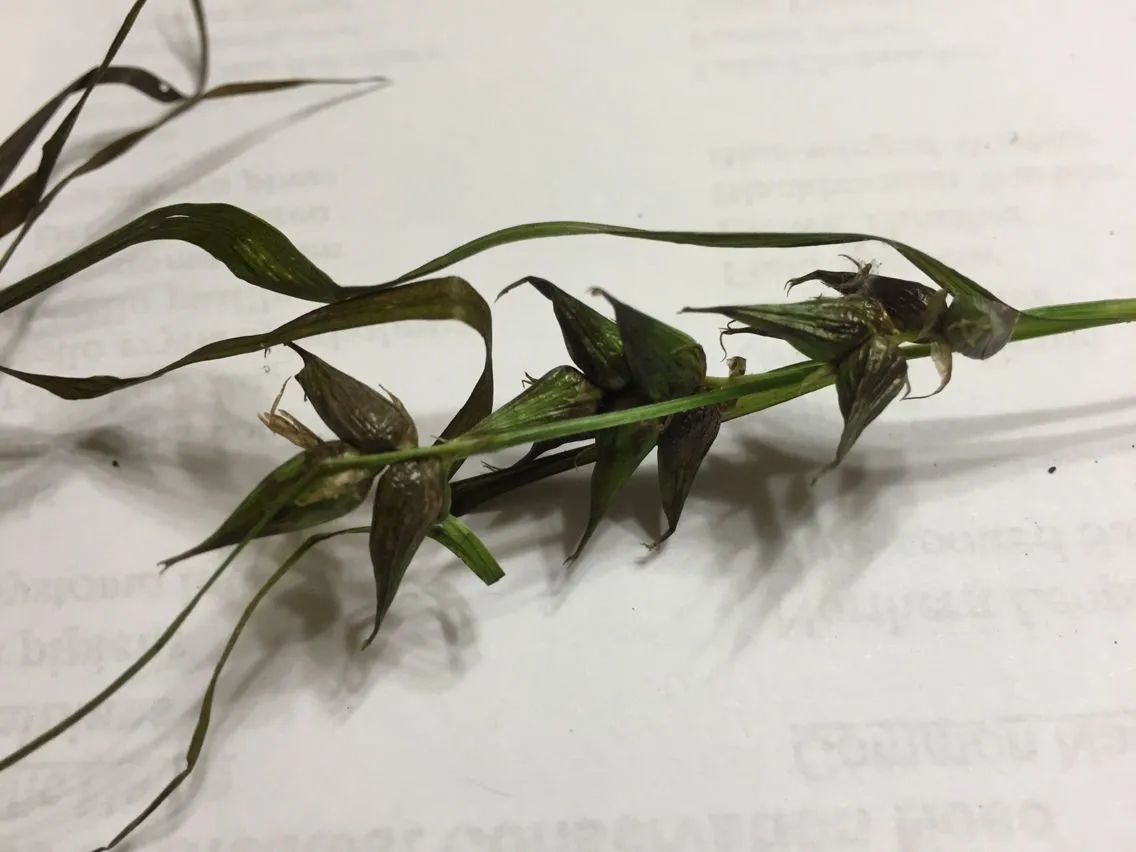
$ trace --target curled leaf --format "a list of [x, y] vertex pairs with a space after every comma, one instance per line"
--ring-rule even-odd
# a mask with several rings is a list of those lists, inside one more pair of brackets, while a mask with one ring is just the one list
[[[0, 144], [0, 188], [4, 185], [39, 135], [70, 96], [80, 92], [92, 85], [123, 85], [157, 102], [170, 103], [185, 100], [186, 96], [166, 81], [145, 69], [131, 66], [109, 66], [104, 69], [100, 77], [98, 68], [92, 68], [66, 86], [48, 101]], [[9, 230], [0, 230], [0, 237], [9, 232]], [[0, 210], [5, 206], [0, 201]]]
[[[457, 276], [426, 280], [363, 294], [322, 306], [268, 332], [211, 342], [151, 373], [127, 378], [105, 375], [70, 377], [32, 373], [0, 366], [0, 372], [44, 389], [64, 399], [90, 399], [153, 380], [184, 366], [262, 351], [269, 347], [324, 333], [407, 320], [458, 320], [481, 335], [484, 346], [483, 369], [468, 398], [443, 431], [441, 438], [448, 439], [467, 430], [490, 412], [493, 400], [492, 337], [492, 317], [485, 299], [467, 282]], [[451, 473], [456, 472], [461, 460], [451, 465]]]
[[0, 314], [128, 248], [156, 240], [175, 240], [191, 244], [211, 255], [239, 279], [278, 294], [311, 301], [334, 302], [349, 294], [312, 262], [278, 229], [256, 215], [229, 204], [184, 203], [161, 207], [144, 214], [67, 256], [0, 290]]
[[707, 365], [705, 351], [693, 338], [680, 330], [653, 318], [616, 299], [601, 289], [595, 288], [592, 292], [603, 296], [614, 308], [616, 325], [622, 342], [624, 357], [635, 387], [653, 401], [664, 401], [692, 394], [702, 387], [706, 377]]
[[831, 363], [847, 354], [878, 332], [889, 332], [895, 330], [882, 305], [875, 300], [859, 296], [847, 296], [840, 298], [820, 298], [798, 303], [743, 306], [724, 306], [701, 308], [685, 308], [682, 312], [703, 313], [719, 313], [743, 324], [743, 328], [727, 329], [724, 334], [749, 333], [783, 340], [810, 359]]
[[447, 516], [444, 520], [432, 527], [428, 536], [444, 546], [457, 557], [480, 579], [487, 585], [492, 585], [505, 576], [499, 564], [482, 542], [465, 523], [453, 516]]
[[517, 281], [502, 290], [497, 299], [526, 282], [553, 303], [554, 314], [559, 324], [569, 356], [590, 382], [606, 391], [622, 390], [632, 379], [625, 357], [619, 329], [615, 322], [543, 278], [528, 276]]
[[673, 415], [665, 427], [658, 442], [658, 472], [664, 513], [668, 523], [668, 528], [655, 546], [669, 538], [676, 530], [686, 500], [698, 471], [719, 432], [721, 421], [721, 410], [716, 406], [707, 406]]
[[415, 423], [399, 399], [392, 394], [389, 399], [364, 383], [327, 363], [322, 359], [293, 343], [288, 346], [298, 353], [304, 361], [304, 367], [295, 375], [309, 402], [326, 425], [342, 440], [364, 453], [376, 453], [419, 445]]
[[[0, 269], [4, 268], [35, 222], [66, 187], [77, 178], [97, 170], [118, 159], [159, 129], [204, 101], [280, 91], [314, 85], [386, 84], [386, 78], [379, 76], [352, 78], [287, 78], [271, 80], [231, 82], [206, 90], [209, 73], [209, 40], [202, 0], [190, 0], [200, 42], [194, 92], [186, 97], [145, 69], [115, 66], [109, 64], [124, 42], [146, 0], [136, 0], [99, 67], [90, 71], [50, 101], [4, 143], [0, 164], [0, 186], [26, 149], [68, 95], [81, 90], [81, 97], [43, 147], [41, 162], [36, 171], [0, 197], [0, 237], [22, 226], [0, 259]], [[45, 192], [51, 174], [80, 113], [94, 87], [109, 83], [125, 84], [159, 101], [176, 104], [171, 110], [153, 123], [115, 138], [61, 178], [49, 192]]]
[[373, 629], [363, 643], [363, 648], [368, 647], [376, 637], [401, 585], [409, 566], [423, 541], [434, 526], [446, 516], [449, 505], [449, 486], [446, 466], [437, 459], [428, 457], [397, 463], [386, 469], [380, 477], [376, 488], [369, 545], [376, 590], [376, 611]]
[[258, 416], [261, 421], [270, 431], [284, 438], [294, 445], [304, 449], [311, 449], [325, 442], [319, 436], [288, 412], [279, 409], [279, 405], [284, 393], [287, 382], [281, 388], [269, 411], [263, 413]]
[[[135, 0], [128, 11], [105, 54], [101, 63], [86, 76], [79, 99], [64, 117], [59, 126], [42, 147], [40, 162], [33, 174], [26, 179], [24, 188], [17, 187], [4, 196], [6, 207], [20, 202], [30, 205], [22, 218], [23, 229], [0, 256], [0, 270], [5, 266], [35, 219], [47, 207], [47, 200], [42, 197], [62, 150], [91, 94], [103, 81], [115, 57], [125, 41], [147, 0]], [[20, 158], [16, 156], [19, 142], [8, 148], [8, 155], [16, 161], [10, 164], [13, 169]], [[205, 39], [203, 17], [198, 13], [198, 23], [204, 51]], [[196, 0], [194, 10], [200, 12], [200, 0]], [[0, 210], [9, 219], [13, 218], [10, 211]]]
[[[219, 548], [239, 544], [257, 524], [268, 507], [288, 489], [296, 487], [314, 468], [325, 460], [359, 454], [344, 441], [325, 442], [298, 453], [271, 472], [248, 494], [217, 530], [197, 546], [160, 562], [163, 570], [180, 561]], [[363, 504], [377, 471], [349, 468], [329, 472], [317, 478], [287, 506], [279, 510], [255, 537], [259, 538], [306, 529], [341, 518]]]
[[540, 377], [531, 381], [520, 394], [491, 413], [465, 434], [466, 437], [483, 436], [498, 432], [538, 425], [544, 423], [584, 416], [596, 413], [602, 400], [603, 392], [586, 379], [583, 373], [573, 367], [562, 365], [551, 369]]
[[876, 334], [841, 361], [837, 369], [836, 384], [839, 407], [844, 420], [844, 425], [834, 460], [819, 473], [818, 477], [840, 464], [863, 432], [899, 394], [908, 383], [907, 363], [894, 340]]

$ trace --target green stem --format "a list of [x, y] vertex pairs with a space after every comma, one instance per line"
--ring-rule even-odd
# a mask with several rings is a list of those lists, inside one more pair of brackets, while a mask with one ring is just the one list
[[[760, 374], [719, 380], [717, 387], [685, 397], [611, 412], [532, 426], [475, 438], [459, 438], [430, 446], [329, 460], [322, 465], [328, 470], [361, 468], [376, 469], [407, 460], [429, 457], [455, 459], [493, 452], [529, 443], [615, 427], [667, 416], [705, 406], [732, 403], [723, 416], [724, 420], [735, 419], [826, 387], [835, 380], [827, 365], [814, 361], [805, 361]], [[1022, 312], [1011, 339], [1017, 342], [1121, 323], [1136, 321], [1136, 298], [1073, 303], [1041, 307]], [[927, 357], [931, 351], [927, 344], [905, 346], [904, 353], [909, 360]]]

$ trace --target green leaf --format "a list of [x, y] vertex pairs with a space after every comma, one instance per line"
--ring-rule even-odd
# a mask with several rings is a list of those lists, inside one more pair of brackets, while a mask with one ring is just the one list
[[74, 180], [105, 166], [121, 157], [158, 130], [204, 101], [280, 91], [307, 86], [334, 85], [386, 84], [386, 78], [376, 76], [353, 78], [300, 78], [232, 83], [224, 84], [185, 100], [164, 116], [151, 124], [128, 132], [108, 143], [62, 178], [42, 200], [35, 196], [34, 176], [30, 176], [0, 198], [0, 237], [23, 223], [35, 212], [35, 219]]
[[820, 298], [798, 303], [740, 306], [720, 306], [704, 308], [683, 308], [684, 313], [718, 313], [743, 324], [745, 328], [724, 330], [724, 334], [749, 333], [784, 340], [808, 358], [828, 363], [839, 359], [879, 331], [892, 331], [891, 323], [882, 305], [875, 300], [857, 296], [847, 296], [839, 298]]
[[[235, 545], [243, 541], [275, 499], [288, 488], [296, 486], [323, 460], [357, 454], [347, 443], [337, 441], [324, 443], [298, 453], [268, 474], [241, 502], [216, 531], [198, 545], [159, 563], [164, 569], [194, 556], [223, 547]], [[366, 498], [377, 471], [360, 469], [349, 469], [329, 473], [318, 478], [288, 505], [274, 513], [271, 519], [254, 538], [259, 538], [303, 530], [341, 518], [360, 506]]]
[[[68, 98], [92, 85], [123, 85], [159, 103], [173, 103], [185, 100], [188, 96], [179, 91], [169, 83], [145, 69], [129, 66], [108, 66], [99, 79], [98, 68], [93, 68], [76, 79], [48, 101], [0, 144], [0, 187], [4, 186], [37, 138]], [[0, 230], [0, 236], [5, 235], [18, 225], [18, 221], [13, 225]], [[27, 181], [27, 186], [34, 186], [35, 181], [33, 177]], [[0, 222], [7, 223], [6, 217], [0, 212]], [[4, 210], [6, 204], [0, 198], [0, 211]]]
[[466, 433], [463, 437], [481, 436], [596, 413], [602, 398], [602, 392], [588, 381], [582, 372], [566, 365], [553, 368], [537, 379], [529, 381], [528, 386], [519, 395], [492, 412]]
[[702, 462], [717, 437], [722, 419], [718, 406], [708, 406], [674, 415], [664, 428], [658, 444], [658, 470], [663, 509], [669, 527], [654, 546], [661, 544], [675, 532], [686, 500]]
[[839, 407], [845, 421], [835, 459], [820, 472], [818, 476], [834, 468], [840, 464], [868, 425], [873, 422], [898, 395], [908, 383], [907, 363], [894, 340], [876, 334], [842, 361], [837, 370], [836, 383]]
[[[47, 206], [41, 198], [64, 146], [92, 92], [103, 80], [147, 0], [135, 0], [128, 12], [99, 66], [88, 75], [79, 100], [65, 116], [60, 125], [43, 146], [40, 163], [32, 176], [29, 189], [24, 190], [20, 197], [33, 200], [33, 207], [28, 212], [24, 220], [24, 228], [0, 258], [0, 270], [5, 266], [37, 215]], [[194, 5], [195, 11], [200, 9], [199, 1]]]
[[309, 301], [328, 303], [347, 298], [349, 294], [306, 257], [282, 232], [261, 218], [232, 205], [184, 203], [158, 208], [89, 243], [79, 250], [0, 290], [0, 314], [130, 247], [158, 240], [174, 240], [192, 245], [208, 253], [242, 281], [279, 294]]
[[376, 588], [376, 612], [373, 629], [363, 643], [365, 649], [376, 637], [401, 585], [409, 566], [423, 541], [432, 529], [446, 514], [449, 501], [446, 468], [438, 459], [428, 458], [396, 464], [387, 469], [378, 481], [373, 507], [373, 515], [370, 536], [370, 552]]
[[843, 232], [731, 232], [652, 230], [600, 223], [576, 221], [544, 221], [508, 227], [474, 239], [378, 287], [388, 287], [445, 269], [459, 262], [494, 248], [525, 241], [572, 236], [604, 236], [714, 248], [797, 248], [849, 244], [863, 242], [879, 242], [895, 250], [938, 285], [955, 297], [969, 296], [995, 302], [1001, 302], [993, 294], [962, 274], [920, 250], [895, 240], [867, 233]]
[[[341, 535], [362, 533], [367, 528], [349, 528], [308, 537], [276, 570], [256, 592], [245, 607], [232, 631], [214, 668], [202, 699], [197, 720], [185, 757], [185, 766], [164, 787], [143, 811], [138, 815], [106, 845], [95, 852], [104, 852], [120, 844], [166, 801], [189, 776], [196, 766], [204, 746], [212, 716], [213, 703], [220, 678], [241, 634], [251, 619], [256, 609], [273, 589], [312, 547], [328, 539]], [[156, 643], [135, 666], [139, 667], [161, 647]], [[81, 711], [64, 721], [69, 726], [87, 714]]]
[[461, 521], [456, 517], [450, 515], [430, 529], [429, 537], [443, 545], [462, 561], [485, 585], [492, 585], [505, 576], [499, 564], [480, 539]]
[[590, 481], [590, 499], [589, 514], [586, 527], [574, 551], [569, 557], [568, 562], [576, 560], [598, 527], [612, 501], [651, 451], [657, 444], [663, 424], [662, 420], [653, 419], [601, 431], [595, 436], [597, 456]]
[[605, 291], [595, 288], [592, 292], [603, 296], [614, 308], [615, 320], [623, 346], [623, 353], [635, 387], [653, 401], [661, 401], [691, 394], [702, 387], [706, 377], [707, 367], [705, 351], [693, 338], [680, 330], [659, 321], [616, 299]]
[[407, 320], [457, 320], [467, 325], [482, 337], [485, 349], [483, 370], [468, 399], [443, 432], [442, 440], [463, 432], [491, 412], [493, 397], [492, 347], [492, 319], [489, 307], [482, 296], [461, 278], [451, 277], [426, 280], [325, 305], [265, 333], [228, 339], [208, 344], [149, 374], [126, 378], [104, 375], [68, 377], [31, 373], [0, 366], [0, 372], [41, 388], [64, 399], [88, 399], [98, 397], [149, 381], [186, 366], [261, 351], [269, 347], [336, 331]]
[[613, 321], [545, 279], [529, 276], [511, 284], [498, 295], [498, 299], [522, 284], [529, 283], [542, 295], [553, 303], [554, 314], [561, 328], [562, 334], [569, 356], [591, 383], [607, 391], [619, 391], [627, 385], [631, 377], [624, 355], [619, 329]]
[[309, 402], [326, 425], [342, 440], [361, 452], [372, 453], [418, 445], [418, 435], [414, 422], [399, 399], [392, 394], [389, 399], [362, 382], [336, 368], [293, 343], [288, 346], [298, 353], [304, 361], [304, 366], [295, 376]]
[[[179, 102], [169, 113], [151, 124], [114, 139], [61, 179], [49, 193], [43, 195], [50, 175], [88, 95], [95, 86], [108, 82], [123, 82], [124, 72], [136, 72], [129, 80], [137, 87], [162, 93], [165, 83], [141, 69], [113, 69], [106, 65], [120, 47], [145, 0], [135, 4], [102, 65], [83, 77], [87, 82], [82, 98], [44, 148], [44, 158], [38, 170], [0, 198], [0, 237], [22, 225], [22, 229], [0, 260], [0, 270], [4, 267], [33, 224], [62, 191], [74, 180], [98, 169], [119, 158], [157, 130], [204, 101], [279, 91], [315, 85], [355, 85], [365, 83], [386, 84], [386, 78], [379, 76], [352, 78], [296, 78], [228, 83], [206, 90], [209, 68], [209, 41], [204, 11], [200, 0], [191, 0], [200, 42], [200, 51], [195, 91], [187, 97], [171, 89], [164, 99]], [[31, 125], [40, 119], [39, 113], [26, 124]]]

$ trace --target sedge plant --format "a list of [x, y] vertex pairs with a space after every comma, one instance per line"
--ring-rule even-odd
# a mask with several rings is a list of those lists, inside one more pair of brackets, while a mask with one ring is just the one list
[[[862, 433], [895, 402], [911, 394], [907, 365], [930, 357], [940, 378], [933, 395], [949, 387], [955, 357], [988, 360], [1013, 343], [1136, 320], [1136, 298], [1017, 308], [933, 256], [899, 241], [867, 233], [657, 231], [580, 221], [531, 222], [478, 237], [389, 281], [367, 286], [340, 286], [269, 222], [227, 203], [179, 203], [154, 209], [0, 290], [0, 312], [7, 312], [122, 251], [155, 240], [176, 240], [204, 250], [244, 283], [315, 304], [311, 310], [271, 330], [209, 343], [145, 375], [43, 375], [0, 364], [0, 373], [66, 400], [83, 400], [116, 393], [194, 365], [287, 345], [297, 358], [296, 378], [314, 415], [335, 437], [327, 440], [276, 402], [259, 417], [266, 428], [293, 446], [290, 455], [258, 481], [222, 524], [192, 548], [160, 562], [162, 572], [187, 559], [230, 549], [218, 567], [145, 653], [70, 715], [1, 759], [0, 772], [7, 771], [76, 725], [155, 659], [250, 541], [288, 533], [311, 533], [247, 602], [209, 679], [182, 768], [101, 851], [116, 848], [192, 774], [206, 741], [216, 689], [226, 662], [257, 607], [308, 551], [333, 536], [366, 536], [374, 577], [374, 620], [363, 647], [372, 643], [426, 539], [447, 549], [488, 586], [506, 576], [500, 564], [463, 518], [489, 501], [560, 473], [590, 466], [587, 521], [568, 560], [580, 558], [612, 501], [651, 453], [656, 453], [660, 504], [667, 526], [653, 548], [675, 535], [688, 496], [723, 424], [832, 386], [844, 427], [826, 471], [842, 463]], [[705, 348], [680, 328], [599, 289], [579, 294], [535, 274], [502, 287], [497, 298], [542, 298], [563, 339], [566, 362], [536, 377], [526, 375], [521, 393], [494, 407], [493, 307], [469, 282], [445, 271], [484, 251], [520, 241], [589, 235], [726, 249], [793, 248], [878, 242], [899, 253], [926, 278], [925, 282], [883, 276], [854, 260], [843, 270], [816, 270], [786, 282], [786, 294], [807, 281], [822, 284], [822, 295], [807, 300], [687, 307], [683, 313], [711, 313], [725, 322], [721, 335], [748, 334], [783, 340], [799, 359], [775, 370], [749, 374], [742, 359], [730, 359], [727, 375], [710, 375]], [[68, 97], [80, 97], [44, 145], [38, 169], [0, 195], [0, 236], [17, 233], [0, 260], [0, 272], [34, 222], [70, 182], [118, 158], [173, 119], [205, 101], [321, 84], [383, 86], [385, 78], [266, 80], [208, 86], [208, 37], [202, 0], [190, 0], [201, 44], [196, 88], [187, 96], [145, 69], [114, 65], [113, 60], [147, 0], [136, 0], [101, 64], [81, 76], [0, 144], [0, 190]], [[347, 329], [420, 320], [464, 323], [480, 335], [485, 353], [481, 373], [435, 442], [422, 442], [413, 416], [391, 389], [370, 387], [308, 351], [299, 341]], [[123, 85], [173, 108], [162, 119], [113, 141], [47, 189], [60, 154], [91, 91], [106, 84]], [[458, 477], [466, 459], [514, 447], [528, 448], [523, 458], [509, 466]], [[324, 527], [369, 504], [370, 525], [331, 529]]]

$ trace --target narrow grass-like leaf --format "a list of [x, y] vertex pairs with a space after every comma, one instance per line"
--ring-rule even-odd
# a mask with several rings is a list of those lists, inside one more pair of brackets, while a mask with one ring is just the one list
[[[358, 452], [345, 442], [333, 441], [300, 452], [269, 473], [241, 502], [217, 530], [199, 544], [160, 563], [163, 569], [197, 555], [241, 542], [260, 519], [266, 508], [282, 491], [300, 482], [324, 460]], [[258, 538], [299, 531], [340, 519], [363, 504], [378, 471], [348, 469], [324, 475], [307, 487], [299, 497], [277, 512], [258, 534]]]
[[[4, 268], [36, 217], [47, 206], [41, 198], [65, 144], [90, 96], [103, 79], [145, 5], [148, 0], [135, 0], [119, 28], [100, 65], [87, 76], [86, 83], [78, 100], [43, 146], [39, 165], [31, 178], [30, 189], [24, 191], [20, 197], [34, 199], [33, 207], [24, 218], [22, 230], [0, 258], [0, 271]], [[198, 0], [195, 9], [200, 8]]]
[[722, 417], [718, 406], [708, 406], [677, 414], [669, 420], [660, 437], [658, 445], [658, 473], [664, 513], [669, 527], [654, 546], [661, 544], [676, 531], [683, 508], [701, 464], [718, 435]]
[[528, 276], [504, 288], [497, 298], [526, 283], [530, 284], [553, 304], [554, 314], [561, 328], [562, 334], [569, 356], [590, 382], [607, 391], [619, 391], [627, 385], [631, 377], [625, 358], [619, 330], [615, 322], [545, 279], [532, 276]]
[[338, 369], [293, 343], [288, 346], [302, 357], [304, 365], [296, 377], [308, 401], [326, 425], [343, 441], [362, 452], [377, 452], [418, 445], [418, 434], [413, 420], [399, 399], [392, 394], [389, 399], [369, 386]]
[[583, 221], [544, 221], [508, 227], [471, 240], [378, 287], [387, 287], [437, 272], [490, 249], [525, 241], [573, 236], [605, 236], [703, 247], [745, 249], [814, 247], [869, 242], [879, 242], [892, 248], [954, 297], [966, 296], [1005, 304], [983, 287], [925, 252], [893, 239], [867, 233], [845, 232], [733, 232], [654, 230]]
[[372, 630], [363, 643], [363, 648], [368, 647], [376, 637], [401, 585], [409, 566], [423, 541], [435, 525], [445, 517], [449, 504], [447, 469], [439, 460], [430, 458], [394, 465], [382, 474], [376, 488], [370, 537], [370, 552], [376, 588], [376, 613]]
[[892, 331], [893, 327], [882, 305], [873, 299], [856, 296], [846, 296], [839, 298], [820, 298], [798, 303], [739, 306], [721, 306], [705, 308], [683, 308], [684, 313], [718, 313], [743, 324], [745, 328], [725, 330], [724, 334], [749, 333], [784, 340], [807, 357], [824, 362], [832, 362], [842, 357], [879, 331]]
[[610, 504], [646, 457], [657, 444], [663, 424], [661, 420], [649, 420], [601, 431], [596, 436], [597, 459], [590, 481], [590, 498], [589, 513], [585, 529], [575, 549], [569, 557], [569, 563], [577, 559], [597, 529]]
[[0, 290], [0, 314], [128, 248], [154, 241], [171, 240], [189, 244], [209, 254], [238, 278], [263, 289], [302, 300], [326, 303], [344, 299], [350, 294], [312, 262], [280, 231], [262, 218], [232, 205], [220, 203], [184, 203], [161, 207], [140, 216], [67, 256]]
[[872, 423], [906, 386], [908, 379], [907, 363], [894, 340], [876, 334], [841, 362], [837, 370], [836, 385], [839, 407], [844, 420], [844, 425], [834, 460], [820, 472], [822, 474], [838, 466], [847, 455], [866, 427]]
[[707, 366], [705, 353], [701, 345], [684, 332], [645, 314], [596, 287], [593, 292], [604, 297], [613, 307], [625, 359], [635, 387], [653, 401], [660, 401], [690, 394], [702, 387], [706, 376]]
[[[93, 68], [77, 78], [48, 101], [0, 144], [0, 187], [4, 186], [14, 171], [40, 134], [69, 97], [85, 89], [93, 83], [100, 85], [122, 85], [160, 103], [173, 103], [184, 100], [188, 97], [166, 81], [146, 69], [130, 66], [107, 66], [99, 80], [98, 69]], [[0, 197], [0, 222], [6, 221], [4, 214], [6, 205], [4, 199]], [[12, 228], [0, 229], [0, 237], [9, 232]]]
[[256, 592], [245, 607], [232, 631], [214, 668], [202, 699], [196, 724], [185, 756], [186, 765], [136, 817], [107, 844], [98, 848], [95, 852], [107, 852], [116, 847], [138, 828], [146, 819], [166, 801], [189, 776], [196, 766], [204, 746], [211, 718], [216, 691], [221, 675], [242, 633], [247, 626], [257, 608], [272, 590], [303, 557], [314, 546], [336, 536], [368, 532], [368, 527], [355, 527], [310, 536], [282, 563]]
[[[387, 83], [386, 78], [379, 76], [352, 78], [287, 78], [275, 80], [231, 82], [206, 90], [210, 65], [208, 28], [201, 0], [190, 0], [199, 35], [199, 56], [195, 90], [187, 97], [145, 70], [113, 66], [109, 64], [120, 48], [146, 1], [138, 0], [128, 14], [101, 66], [89, 72], [72, 86], [84, 82], [81, 98], [46, 144], [39, 168], [0, 198], [0, 237], [23, 225], [0, 259], [0, 270], [5, 266], [34, 223], [62, 191], [74, 180], [113, 162], [160, 128], [204, 101], [278, 91], [314, 85], [355, 85], [363, 83]], [[178, 103], [169, 113], [151, 124], [127, 133], [110, 142], [65, 176], [45, 195], [46, 187], [56, 163], [80, 113], [94, 88], [109, 82], [126, 83], [156, 99]], [[8, 150], [14, 167], [22, 155], [20, 144], [30, 145], [34, 138], [33, 128], [37, 134], [71, 91], [64, 90], [14, 134], [15, 139]], [[4, 174], [0, 181], [1, 186], [9, 174]]]
[[0, 773], [16, 764], [51, 742], [80, 722], [112, 696], [136, 675], [160, 653], [192, 613], [195, 608], [249, 543], [255, 539], [276, 514], [302, 495], [307, 487], [318, 478], [318, 472], [312, 471], [311, 476], [284, 488], [270, 501], [245, 537], [225, 558], [186, 605], [170, 623], [155, 642], [110, 684], [77, 710], [13, 752], [0, 759]]
[[36, 211], [36, 217], [74, 180], [105, 166], [127, 153], [151, 135], [175, 119], [204, 101], [282, 91], [302, 87], [326, 85], [337, 86], [351, 86], [363, 84], [386, 84], [386, 78], [378, 76], [351, 78], [294, 78], [275, 80], [251, 81], [223, 84], [181, 102], [164, 116], [151, 124], [128, 132], [108, 143], [62, 178], [42, 200], [32, 200], [32, 191], [35, 187], [26, 179], [0, 199], [0, 237], [14, 229]]
[[462, 279], [451, 277], [426, 280], [325, 305], [265, 333], [227, 339], [208, 344], [149, 374], [125, 378], [105, 375], [70, 377], [31, 373], [0, 366], [0, 372], [41, 388], [64, 399], [91, 399], [152, 380], [185, 366], [252, 353], [312, 336], [343, 330], [406, 320], [457, 320], [470, 327], [481, 336], [485, 347], [484, 369], [468, 399], [448, 427], [444, 437], [464, 432], [490, 412], [493, 398], [492, 347], [492, 319], [488, 305], [480, 294]]
[[453, 515], [449, 515], [441, 522], [432, 527], [428, 535], [432, 539], [444, 546], [457, 557], [486, 585], [492, 585], [504, 577], [504, 571], [484, 544], [469, 527]]

